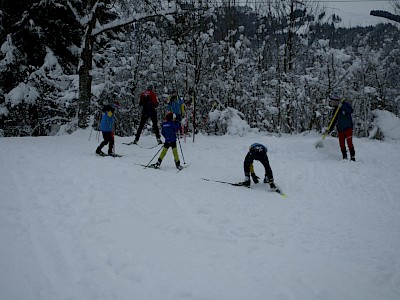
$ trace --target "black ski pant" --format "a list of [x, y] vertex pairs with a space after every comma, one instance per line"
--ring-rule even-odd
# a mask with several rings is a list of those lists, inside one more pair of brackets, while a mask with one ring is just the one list
[[101, 143], [97, 149], [98, 152], [100, 152], [102, 148], [108, 144], [108, 154], [109, 154], [113, 153], [114, 143], [114, 133], [112, 132], [108, 132], [102, 131], [103, 139], [104, 139], [102, 143]]
[[150, 115], [150, 116], [142, 112], [141, 119], [135, 138], [135, 140], [138, 141], [139, 139], [143, 129], [149, 117], [151, 120], [153, 125], [153, 129], [157, 139], [160, 139], [161, 137], [158, 126], [157, 121], [157, 114], [155, 113]]
[[259, 160], [264, 167], [265, 171], [265, 177], [266, 175], [268, 179], [273, 179], [273, 175], [272, 170], [270, 166], [268, 157], [266, 153], [264, 153], [260, 155], [252, 155], [250, 152], [246, 155], [244, 163], [244, 171], [245, 175], [250, 175], [251, 167], [253, 163], [254, 160]]

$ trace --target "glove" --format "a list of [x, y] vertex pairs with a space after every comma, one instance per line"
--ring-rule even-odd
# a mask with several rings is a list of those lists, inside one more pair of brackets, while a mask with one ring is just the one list
[[252, 176], [253, 181], [255, 184], [259, 183], [259, 178], [255, 173], [251, 173], [251, 178]]
[[327, 135], [329, 135], [330, 134], [332, 130], [327, 128], [325, 128], [324, 130], [323, 128], [322, 134]]

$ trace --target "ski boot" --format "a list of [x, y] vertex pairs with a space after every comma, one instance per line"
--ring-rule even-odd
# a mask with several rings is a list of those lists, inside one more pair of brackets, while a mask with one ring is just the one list
[[341, 149], [343, 159], [347, 159], [347, 153], [346, 149]]
[[271, 189], [276, 190], [277, 188], [275, 184], [274, 185], [274, 180], [272, 179], [268, 179], [267, 175], [266, 177], [265, 175], [264, 182], [265, 183], [269, 184]]
[[156, 169], [159, 169], [162, 161], [158, 160], [155, 164], [149, 165], [152, 167]]
[[245, 179], [242, 184], [242, 185], [246, 187], [250, 187], [251, 182], [250, 181], [250, 177], [249, 175], [245, 175]]
[[354, 148], [350, 149], [349, 148], [350, 154], [350, 159], [351, 161], [355, 161], [355, 152]]
[[95, 152], [96, 152], [97, 155], [102, 156], [108, 156], [103, 152], [102, 152], [100, 147], [98, 147]]
[[178, 170], [182, 170], [184, 168], [180, 165], [180, 161], [177, 161], [176, 163], [176, 167]]

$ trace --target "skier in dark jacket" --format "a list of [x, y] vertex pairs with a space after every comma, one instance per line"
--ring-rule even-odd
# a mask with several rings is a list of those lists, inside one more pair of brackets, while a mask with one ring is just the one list
[[338, 109], [336, 116], [333, 121], [330, 131], [334, 128], [335, 124], [337, 128], [340, 148], [342, 153], [343, 159], [347, 159], [347, 152], [345, 143], [347, 142], [350, 154], [350, 159], [355, 162], [355, 153], [354, 146], [352, 141], [353, 129], [353, 122], [352, 117], [353, 109], [351, 105], [343, 99], [341, 99], [339, 92], [333, 92], [330, 98], [330, 105], [335, 108], [334, 112]]
[[139, 100], [139, 105], [143, 107], [142, 112], [140, 123], [135, 137], [134, 144], [138, 143], [141, 133], [145, 125], [148, 118], [152, 119], [151, 120], [153, 125], [153, 129], [157, 139], [158, 144], [162, 144], [161, 137], [158, 126], [157, 121], [157, 114], [156, 109], [158, 106], [158, 100], [157, 96], [153, 91], [153, 86], [149, 85], [145, 91], [141, 93]]
[[259, 177], [255, 173], [253, 164], [254, 160], [258, 160], [263, 164], [265, 171], [265, 176], [263, 182], [269, 184], [271, 189], [276, 189], [274, 182], [273, 173], [269, 163], [267, 152], [268, 151], [267, 147], [263, 145], [258, 143], [253, 143], [250, 147], [244, 161], [244, 168], [245, 180], [242, 184], [246, 186], [250, 186], [250, 175], [252, 178], [254, 183], [259, 183]]
[[96, 150], [96, 154], [104, 156], [107, 155], [101, 151], [103, 147], [108, 144], [108, 155], [113, 156], [114, 154], [114, 130], [115, 114], [115, 110], [119, 108], [120, 104], [118, 100], [114, 100], [111, 104], [108, 104], [103, 107], [102, 112], [103, 112], [100, 125], [100, 131], [102, 131], [103, 138], [103, 142], [98, 146]]
[[175, 164], [178, 169], [182, 169], [180, 162], [178, 153], [176, 139], [177, 141], [177, 132], [181, 126], [173, 121], [173, 113], [169, 112], [166, 116], [166, 121], [162, 125], [161, 132], [165, 139], [165, 142], [162, 150], [157, 162], [153, 165], [155, 168], [159, 168], [169, 148], [171, 147], [173, 153]]

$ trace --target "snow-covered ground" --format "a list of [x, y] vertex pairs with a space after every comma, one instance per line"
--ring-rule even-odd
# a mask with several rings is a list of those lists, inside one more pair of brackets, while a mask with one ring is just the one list
[[[322, 136], [315, 133], [279, 137], [257, 133], [244, 136], [196, 136], [196, 142], [182, 143], [185, 162], [191, 166], [177, 173], [170, 150], [162, 165], [164, 171], [143, 168], [133, 163], [148, 163], [160, 148], [149, 150], [121, 144], [134, 139], [116, 137], [116, 152], [126, 155], [122, 158], [98, 157], [93, 153], [98, 143], [94, 132], [89, 142], [89, 131], [79, 131], [71, 135], [31, 138], [0, 138], [0, 300], [93, 300], [239, 300], [294, 299], [355, 300], [400, 299], [400, 143], [396, 141], [381, 141], [355, 138], [356, 162], [342, 161], [337, 139], [330, 137], [325, 138], [323, 149], [313, 147]], [[269, 156], [276, 183], [289, 195], [285, 200], [262, 183], [250, 189], [200, 180], [204, 178], [236, 182], [243, 180], [242, 164], [249, 145], [255, 142], [264, 143], [269, 149]], [[141, 145], [155, 145], [155, 136], [142, 136]], [[262, 164], [255, 162], [256, 174], [263, 175]]]

